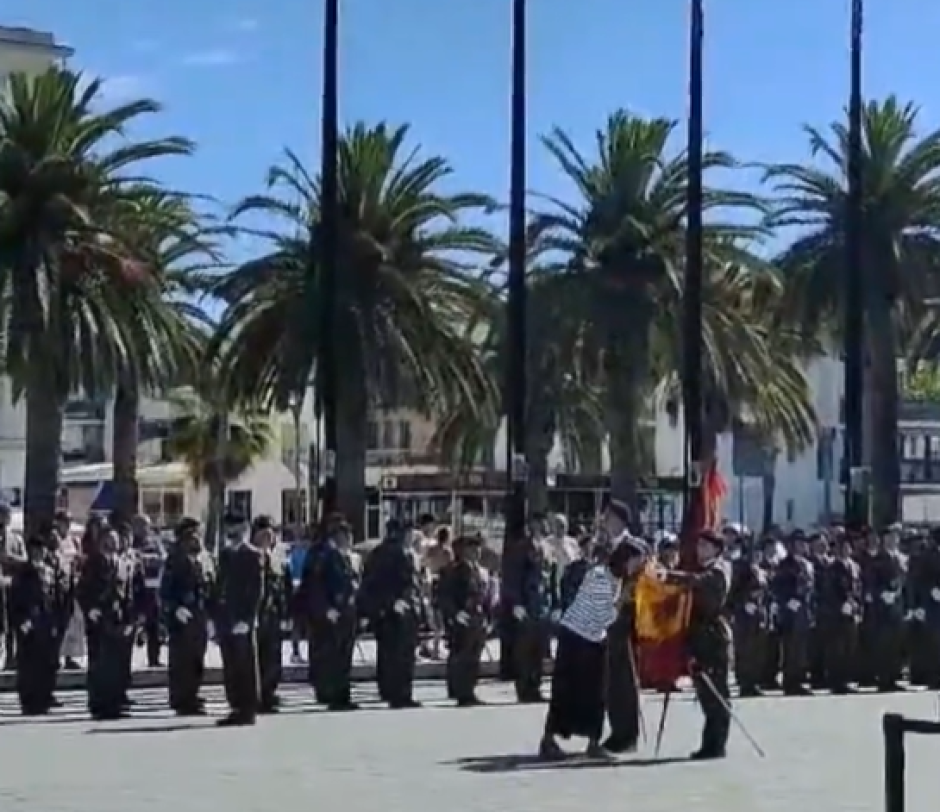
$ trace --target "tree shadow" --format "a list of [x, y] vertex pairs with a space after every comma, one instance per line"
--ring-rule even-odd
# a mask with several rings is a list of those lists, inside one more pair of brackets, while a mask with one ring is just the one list
[[559, 759], [547, 759], [535, 754], [499, 754], [497, 755], [463, 758], [444, 762], [444, 766], [452, 766], [462, 771], [479, 774], [494, 774], [518, 772], [594, 769], [627, 768], [646, 768], [687, 762], [689, 757], [631, 758], [593, 758], [583, 754], [569, 754]]

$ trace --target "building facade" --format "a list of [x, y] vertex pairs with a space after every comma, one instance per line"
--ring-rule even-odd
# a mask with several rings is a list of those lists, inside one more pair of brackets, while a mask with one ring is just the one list
[[71, 49], [57, 42], [53, 34], [20, 27], [9, 27], [0, 25], [0, 82], [12, 72], [41, 73], [54, 64], [61, 62], [72, 55]]

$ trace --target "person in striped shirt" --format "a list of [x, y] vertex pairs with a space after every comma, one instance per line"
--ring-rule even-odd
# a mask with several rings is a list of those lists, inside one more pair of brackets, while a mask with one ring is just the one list
[[613, 546], [601, 545], [595, 551], [594, 565], [586, 572], [574, 599], [564, 612], [559, 622], [557, 647], [549, 707], [539, 752], [542, 757], [552, 759], [562, 757], [564, 753], [556, 739], [577, 736], [588, 739], [587, 753], [594, 757], [608, 757], [607, 752], [600, 745], [604, 721], [607, 630], [616, 618], [619, 584], [622, 574], [616, 571], [623, 561], [623, 556], [612, 556]]

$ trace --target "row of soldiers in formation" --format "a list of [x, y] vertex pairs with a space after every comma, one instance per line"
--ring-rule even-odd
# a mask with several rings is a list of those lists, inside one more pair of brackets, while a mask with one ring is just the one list
[[911, 684], [940, 690], [940, 532], [902, 538], [900, 528], [894, 525], [883, 532], [794, 534], [786, 541], [786, 555], [777, 557], [773, 543], [759, 548], [740, 544], [734, 564], [728, 607], [734, 633], [736, 676], [742, 695], [759, 695], [764, 689], [781, 687], [787, 695], [805, 695], [815, 688], [848, 694], [859, 686], [898, 691], [905, 672]]
[[[301, 578], [295, 587], [270, 519], [258, 517], [244, 540], [224, 548], [215, 559], [203, 547], [199, 522], [182, 520], [160, 575], [159, 605], [168, 640], [169, 705], [181, 717], [206, 713], [200, 694], [208, 641], [215, 638], [222, 655], [225, 695], [232, 712], [219, 723], [227, 725], [253, 724], [258, 715], [278, 711], [283, 637], [293, 620], [301, 621], [308, 637], [310, 676], [317, 700], [335, 711], [356, 709], [349, 686], [356, 638], [366, 626], [376, 636], [377, 678], [380, 697], [393, 708], [414, 707], [413, 682], [419, 634], [426, 621], [425, 592], [420, 564], [404, 528], [392, 525], [386, 539], [369, 554], [363, 567], [352, 549], [350, 528], [341, 517], [332, 517], [307, 554]], [[17, 638], [16, 683], [23, 714], [44, 714], [57, 703], [54, 694], [62, 637], [76, 602], [84, 616], [88, 646], [87, 692], [89, 713], [97, 720], [119, 719], [128, 713], [133, 643], [150, 607], [140, 555], [130, 549], [119, 531], [105, 527], [84, 550], [78, 567], [68, 570], [56, 550], [56, 536], [29, 538], [22, 560], [4, 562], [12, 573], [8, 621]], [[473, 705], [480, 657], [489, 631], [488, 577], [479, 563], [480, 539], [459, 539], [453, 545], [452, 556], [440, 573], [436, 595], [449, 646], [448, 694], [461, 705]]]

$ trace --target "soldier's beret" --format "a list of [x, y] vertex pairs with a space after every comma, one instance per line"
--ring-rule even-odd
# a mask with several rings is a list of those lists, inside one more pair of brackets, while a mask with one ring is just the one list
[[274, 523], [272, 517], [265, 515], [259, 515], [254, 520], [251, 527], [252, 532], [254, 533], [266, 530], [274, 529]]
[[632, 517], [632, 513], [628, 505], [624, 502], [620, 500], [611, 500], [607, 506], [607, 510], [625, 524], [630, 524]]
[[187, 532], [191, 532], [198, 529], [200, 525], [199, 521], [192, 517], [184, 517], [177, 523], [176, 530], [177, 534], [182, 534]]

